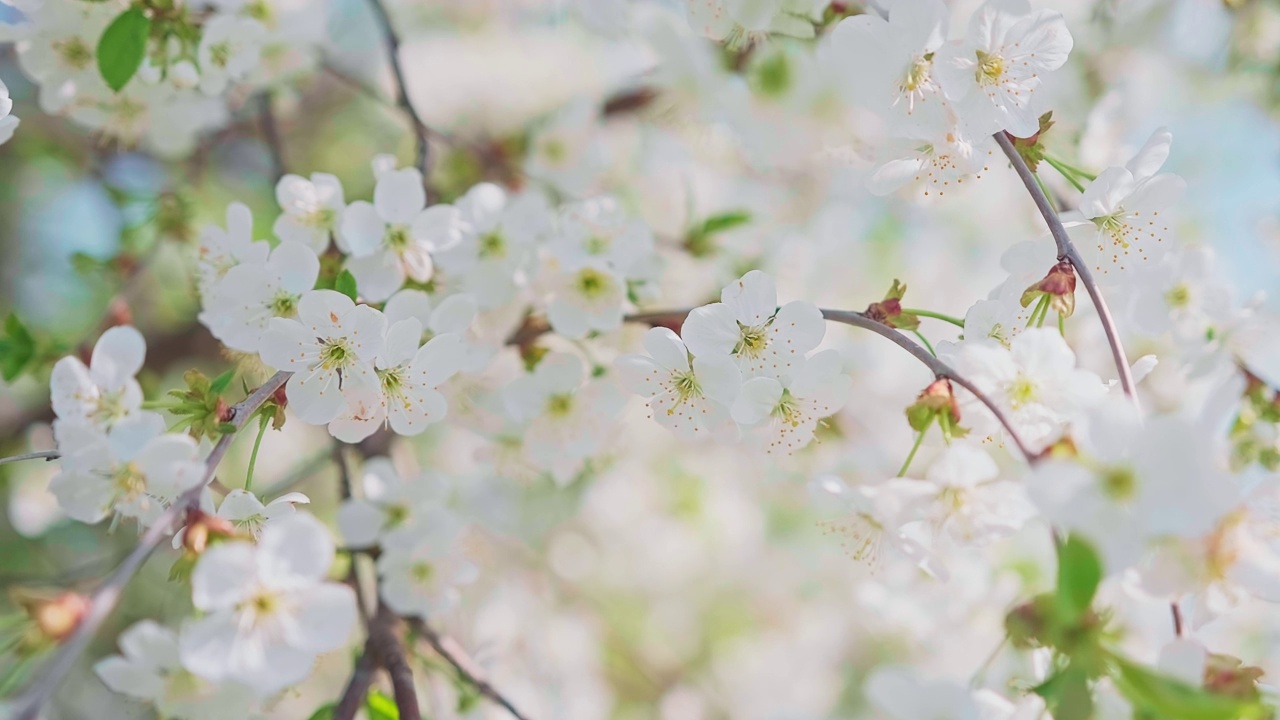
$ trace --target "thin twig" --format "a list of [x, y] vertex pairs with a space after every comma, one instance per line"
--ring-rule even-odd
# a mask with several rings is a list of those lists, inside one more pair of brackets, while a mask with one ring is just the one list
[[1028, 191], [1044, 219], [1057, 246], [1059, 260], [1069, 260], [1089, 295], [1096, 310], [1108, 341], [1123, 391], [1137, 404], [1134, 382], [1124, 348], [1121, 344], [1113, 317], [1088, 266], [1071, 240], [1052, 203], [1040, 187], [1035, 176], [1004, 132], [998, 132], [994, 136]]
[[48, 450], [44, 451], [37, 451], [8, 457], [0, 458], [0, 465], [38, 459], [43, 459], [47, 461], [51, 461], [60, 458], [60, 453], [56, 450]]
[[395, 80], [396, 102], [409, 118], [411, 128], [416, 140], [416, 166], [422, 173], [425, 182], [428, 172], [429, 153], [428, 138], [425, 129], [425, 124], [410, 101], [407, 94], [407, 83], [400, 57], [400, 41], [387, 11], [381, 0], [370, 0], [370, 4], [383, 33], [387, 46], [390, 63]]
[[[367, 633], [371, 633], [370, 607], [368, 599], [361, 581], [358, 567], [359, 559], [354, 552], [349, 558], [349, 566], [345, 582], [351, 587], [356, 597], [359, 615]], [[348, 459], [342, 444], [335, 443], [332, 449], [332, 457], [338, 468], [340, 485], [340, 495], [344, 501], [353, 498], [353, 474], [350, 469]]]
[[421, 617], [406, 618], [409, 625], [415, 634], [423, 638], [439, 656], [449, 663], [463, 680], [475, 688], [482, 696], [506, 709], [516, 720], [529, 720], [528, 716], [522, 714], [504, 695], [488, 682], [482, 669], [455, 641], [438, 633]]
[[399, 711], [399, 720], [421, 720], [412, 668], [406, 659], [405, 650], [397, 631], [399, 624], [399, 617], [383, 604], [379, 603], [378, 611], [370, 627], [369, 645], [373, 648], [381, 665], [386, 671], [391, 681], [395, 702]]
[[371, 637], [366, 643], [363, 652], [355, 664], [353, 672], [333, 713], [333, 720], [352, 720], [363, 705], [374, 678], [374, 672], [378, 665], [375, 652], [372, 647], [373, 642]]
[[285, 161], [282, 139], [272, 105], [272, 97], [270, 92], [263, 92], [258, 97], [259, 117], [262, 137], [270, 152], [273, 178], [277, 181], [285, 175], [287, 166]]
[[[210, 481], [237, 434], [231, 433], [222, 436], [207, 457], [202, 481], [183, 494], [148, 528], [135, 547], [116, 570], [90, 597], [87, 610], [71, 636], [61, 644], [39, 674], [37, 680], [14, 703], [14, 720], [34, 720], [116, 605], [125, 587], [150, 555], [169, 537], [171, 529], [190, 507], [197, 507], [204, 488]], [[230, 409], [230, 422], [238, 432], [247, 421], [293, 374], [282, 370], [271, 377], [245, 399]]]

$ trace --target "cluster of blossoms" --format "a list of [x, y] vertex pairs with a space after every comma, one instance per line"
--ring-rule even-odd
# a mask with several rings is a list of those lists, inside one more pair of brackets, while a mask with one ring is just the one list
[[[216, 0], [192, 3], [149, 2], [132, 5], [121, 0], [51, 0], [23, 4], [24, 20], [14, 25], [0, 25], [0, 41], [14, 43], [20, 67], [38, 88], [39, 107], [47, 114], [64, 116], [112, 141], [127, 146], [142, 145], [166, 157], [190, 154], [201, 135], [222, 128], [251, 94], [272, 88], [316, 66], [326, 18], [322, 8], [311, 2]], [[100, 43], [111, 43], [109, 50], [100, 53]], [[135, 65], [121, 55], [138, 60]]]
[[[451, 203], [429, 203], [423, 170], [375, 157], [373, 199], [348, 201], [341, 179], [325, 172], [279, 179], [271, 240], [257, 239], [248, 205], [231, 203], [224, 223], [201, 230], [195, 261], [201, 322], [249, 377], [266, 367], [290, 374], [276, 405], [344, 443], [359, 444], [381, 431], [429, 438], [430, 472], [403, 475], [389, 456], [366, 458], [335, 519], [351, 561], [375, 554], [379, 607], [406, 618], [437, 617], [461, 604], [480, 573], [468, 556], [469, 529], [445, 479], [459, 463], [475, 488], [544, 489], [582, 506], [580, 525], [543, 536], [557, 578], [573, 582], [609, 550], [649, 567], [667, 590], [704, 567], [728, 573], [720, 556], [703, 558], [675, 514], [708, 515], [707, 531], [735, 537], [751, 558], [772, 553], [761, 527], [796, 525], [708, 482], [697, 491], [734, 498], [720, 507], [699, 497], [657, 502], [660, 460], [626, 457], [618, 430], [628, 393], [645, 398], [651, 420], [702, 456], [760, 463], [744, 446], [782, 457], [759, 466], [808, 475], [819, 524], [872, 573], [857, 578], [856, 603], [924, 636], [914, 659], [927, 666], [929, 638], [966, 618], [950, 607], [1011, 606], [999, 563], [1033, 535], [1059, 551], [1059, 597], [1038, 597], [996, 618], [1010, 644], [1033, 660], [1002, 685], [931, 679], [906, 666], [874, 669], [861, 689], [881, 718], [1016, 719], [1063, 714], [1062, 685], [1084, 693], [1103, 719], [1168, 714], [1120, 678], [1127, 658], [1109, 645], [1112, 616], [1091, 606], [1103, 578], [1107, 603], [1173, 605], [1181, 635], [1255, 599], [1280, 603], [1280, 399], [1278, 355], [1257, 351], [1261, 313], [1238, 303], [1207, 248], [1182, 245], [1171, 229], [1185, 182], [1165, 171], [1173, 134], [1160, 128], [1128, 160], [1092, 175], [1055, 160], [1046, 146], [1049, 83], [1073, 49], [1063, 16], [1018, 0], [989, 0], [972, 14], [965, 37], [949, 40], [950, 7], [941, 0], [902, 0], [861, 8], [813, 0], [688, 0], [686, 21], [649, 7], [617, 11], [659, 61], [644, 74], [662, 110], [709, 118], [743, 147], [743, 169], [786, 166], [811, 140], [863, 110], [876, 117], [859, 144], [881, 148], [865, 179], [874, 195], [920, 185], [940, 211], [972, 177], [1006, 171], [998, 144], [1007, 143], [1014, 163], [1052, 165], [1079, 195], [1041, 188], [1047, 219], [1079, 246], [1082, 262], [1048, 236], [1003, 246], [997, 282], [959, 317], [902, 308], [903, 286], [862, 313], [824, 311], [807, 299], [779, 303], [779, 286], [804, 286], [812, 298], [864, 287], [861, 267], [839, 268], [836, 281], [797, 280], [788, 255], [824, 225], [807, 198], [777, 213], [708, 212], [702, 199], [674, 195], [668, 185], [708, 186], [754, 209], [759, 186], [715, 176], [640, 175], [661, 189], [613, 187], [621, 168], [651, 150], [659, 166], [697, 147], [655, 122], [620, 143], [596, 104], [572, 100], [524, 127], [526, 179], [462, 184]], [[172, 545], [184, 551], [195, 613], [170, 627], [144, 620], [119, 636], [120, 653], [95, 666], [107, 686], [178, 718], [255, 717], [310, 674], [319, 655], [348, 647], [363, 609], [350, 588], [329, 579], [336, 553], [333, 537], [297, 492], [268, 499], [237, 487], [214, 503], [210, 449], [151, 410], [136, 379], [146, 355], [141, 333], [123, 325], [104, 332], [87, 363], [69, 356], [53, 366], [51, 385], [60, 470], [49, 486], [65, 514], [87, 524], [122, 515], [150, 528], [179, 502], [190, 510]], [[226, 3], [185, 8], [48, 0], [29, 4], [18, 58], [40, 87], [41, 103], [121, 139], [180, 153], [241, 94], [270, 86], [310, 59], [310, 44], [274, 5]], [[884, 424], [861, 417], [888, 392], [851, 370], [870, 361], [826, 333], [827, 320], [856, 317], [924, 361], [934, 380], [905, 411], [915, 442], [897, 473], [884, 463], [904, 425], [898, 395]], [[808, 666], [840, 666], [847, 596], [791, 646], [771, 636], [707, 675], [738, 678], [730, 717], [825, 716], [826, 712], [751, 692], [768, 655]], [[124, 12], [146, 12], [149, 51], [135, 77], [113, 94], [92, 62], [95, 39]], [[1158, 667], [1184, 694], [1249, 677], [1188, 636], [1158, 645]], [[1116, 343], [1142, 354], [1113, 382], [1091, 312], [1122, 329]], [[578, 626], [548, 621], [555, 658], [579, 670]], [[668, 596], [646, 622], [681, 635], [697, 621]], [[758, 223], [768, 242], [716, 255], [718, 236]], [[1074, 313], [1091, 270], [1111, 305]], [[650, 584], [641, 570], [598, 570], [610, 589]], [[662, 699], [664, 718], [716, 716], [687, 710], [678, 687]], [[519, 613], [495, 600], [474, 613], [502, 628]], [[959, 326], [934, 345], [919, 331], [922, 316]], [[1092, 583], [1077, 599], [1062, 579], [1083, 565]], [[537, 717], [603, 717], [599, 705], [568, 713], [553, 705]], [[601, 151], [609, 141], [645, 148], [622, 161]], [[739, 70], [726, 70], [704, 38], [724, 43]], [[760, 44], [769, 34], [816, 41], [806, 46]], [[515, 641], [541, 683], [543, 659]], [[659, 298], [694, 298], [692, 310], [665, 308]], [[670, 221], [676, 197], [690, 200], [683, 221]], [[803, 586], [778, 572], [779, 587], [801, 596]], [[703, 655], [692, 640], [663, 652]], [[225, 404], [211, 413], [225, 433]], [[793, 214], [812, 219], [792, 234]]]
[[643, 341], [649, 355], [626, 355], [617, 362], [622, 381], [633, 392], [648, 397], [653, 419], [687, 439], [737, 437], [742, 427], [753, 428], [761, 437], [757, 440], [769, 453], [797, 451], [812, 442], [819, 421], [843, 407], [850, 383], [836, 350], [810, 353], [822, 342], [826, 323], [816, 305], [798, 300], [778, 307], [776, 285], [770, 276], [755, 270], [723, 289], [720, 302], [693, 309], [683, 324], [680, 337], [667, 328], [652, 328]]

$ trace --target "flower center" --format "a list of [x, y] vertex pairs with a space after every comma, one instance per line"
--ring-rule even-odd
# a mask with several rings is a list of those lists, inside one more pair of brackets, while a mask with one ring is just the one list
[[332, 208], [320, 207], [306, 213], [302, 218], [302, 222], [310, 227], [327, 229], [333, 227], [336, 220], [336, 213]]
[[758, 357], [769, 345], [769, 341], [767, 329], [767, 324], [753, 327], [745, 326], [739, 323], [740, 333], [740, 338], [733, 353], [750, 358]]
[[1011, 384], [1008, 391], [1009, 400], [1012, 408], [1016, 410], [1025, 405], [1034, 402], [1036, 399], [1038, 389], [1035, 383], [1027, 377], [1019, 375]]
[[1167, 302], [1170, 307], [1177, 308], [1185, 307], [1189, 304], [1191, 297], [1191, 292], [1189, 287], [1185, 284], [1178, 284], [1167, 292], [1165, 296]]
[[573, 406], [573, 395], [566, 393], [554, 394], [547, 399], [546, 410], [547, 414], [556, 417], [563, 418], [571, 413]]
[[355, 356], [344, 337], [326, 340], [322, 340], [322, 348], [320, 352], [321, 367], [330, 370], [343, 368], [350, 364]]
[[209, 52], [211, 63], [221, 68], [225, 68], [229, 62], [232, 52], [232, 47], [229, 41], [215, 43], [209, 47]]
[[585, 249], [588, 254], [595, 256], [603, 255], [610, 249], [611, 243], [611, 239], [600, 236], [592, 236], [586, 242]]
[[410, 243], [410, 238], [408, 228], [402, 225], [388, 226], [385, 237], [385, 242], [388, 248], [398, 252], [407, 248]]
[[579, 272], [574, 285], [579, 294], [588, 299], [594, 300], [605, 296], [612, 287], [612, 281], [608, 275], [593, 268], [585, 268]]
[[566, 145], [558, 138], [547, 139], [543, 144], [543, 152], [548, 161], [554, 165], [558, 165], [566, 159], [568, 155], [568, 151]]
[[1103, 492], [1111, 499], [1122, 502], [1132, 499], [1136, 493], [1138, 485], [1136, 474], [1129, 468], [1118, 467], [1107, 469], [1100, 477]]
[[421, 584], [425, 584], [431, 581], [435, 573], [435, 568], [429, 563], [424, 561], [420, 561], [409, 567], [409, 573], [415, 582]]
[[493, 231], [480, 236], [479, 241], [479, 251], [478, 253], [481, 258], [504, 258], [507, 254], [507, 246], [504, 238], [499, 232]]
[[1125, 222], [1125, 214], [1121, 208], [1111, 215], [1094, 219], [1095, 224], [1112, 239], [1114, 245], [1123, 249], [1129, 249], [1131, 229]]
[[95, 59], [94, 51], [79, 37], [73, 37], [63, 41], [53, 43], [53, 47], [64, 63], [76, 70], [82, 70], [88, 67]]
[[793, 427], [798, 427], [803, 421], [803, 414], [797, 399], [790, 393], [789, 389], [784, 389], [780, 398], [772, 413], [776, 417], [782, 422]]
[[290, 318], [295, 317], [297, 313], [297, 306], [300, 296], [280, 290], [270, 302], [269, 307], [275, 317]]
[[1002, 78], [1005, 71], [1005, 62], [1002, 56], [992, 53], [991, 54], [978, 50], [976, 54], [978, 63], [976, 73], [976, 79], [981, 84], [997, 84]]
[[112, 478], [112, 482], [118, 497], [125, 499], [135, 498], [145, 493], [147, 488], [146, 477], [135, 463], [124, 463], [115, 473]]
[[397, 527], [401, 525], [410, 517], [411, 511], [407, 504], [403, 503], [396, 503], [385, 507], [386, 518], [385, 527], [389, 529]]
[[381, 379], [381, 383], [384, 393], [389, 396], [398, 397], [402, 394], [404, 382], [399, 367], [386, 370], [379, 370], [378, 373]]

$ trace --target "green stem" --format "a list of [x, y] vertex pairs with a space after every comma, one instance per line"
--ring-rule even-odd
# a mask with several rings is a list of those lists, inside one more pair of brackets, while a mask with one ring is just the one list
[[1065, 338], [1065, 318], [1062, 314], [1058, 314], [1058, 328], [1061, 335]]
[[918, 433], [913, 445], [908, 455], [896, 476], [897, 477], [904, 477], [918, 451], [927, 432], [936, 417], [931, 415], [923, 429]]
[[926, 317], [944, 321], [961, 328], [965, 327], [963, 319], [937, 312], [920, 309], [913, 309], [903, 308], [901, 312], [922, 317]]
[[1084, 186], [1080, 179], [1083, 178], [1091, 180], [1094, 179], [1087, 174], [1050, 157], [1046, 156], [1043, 159], [1080, 192], [1084, 192]]
[[1044, 316], [1047, 312], [1049, 301], [1048, 294], [1041, 296], [1029, 317], [1026, 327], [1029, 328], [1033, 326], [1040, 327], [1043, 323]]
[[244, 487], [245, 491], [250, 491], [251, 487], [258, 454], [269, 420], [268, 416], [264, 415], [260, 418], [259, 429], [252, 450], [247, 470], [246, 479]]
[[913, 334], [917, 337], [926, 348], [930, 354], [936, 357], [937, 355], [936, 351], [923, 334], [916, 330], [912, 330]]

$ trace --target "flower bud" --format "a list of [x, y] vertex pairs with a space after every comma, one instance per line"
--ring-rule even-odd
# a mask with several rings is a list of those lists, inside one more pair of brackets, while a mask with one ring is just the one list
[[1266, 673], [1260, 668], [1243, 665], [1242, 660], [1231, 656], [1211, 653], [1207, 658], [1204, 673], [1204, 688], [1210, 692], [1243, 700], [1255, 700], [1259, 697], [1258, 680]]
[[920, 321], [918, 316], [902, 311], [901, 300], [907, 289], [906, 285], [895, 279], [882, 301], [870, 304], [864, 313], [866, 317], [893, 328], [907, 330], [913, 330], [919, 327]]
[[187, 510], [186, 527], [183, 537], [183, 547], [190, 553], [198, 556], [206, 550], [211, 541], [235, 537], [237, 533], [235, 526], [228, 520], [214, 515], [210, 515], [196, 508], [191, 508]]
[[1053, 266], [1043, 279], [1028, 287], [1021, 296], [1020, 304], [1025, 308], [1045, 297], [1049, 297], [1049, 308], [1064, 318], [1069, 317], [1074, 313], [1075, 301], [1076, 275], [1073, 267], [1069, 261], [1064, 259]]
[[87, 611], [89, 606], [88, 598], [73, 592], [64, 592], [51, 597], [38, 593], [23, 591], [15, 591], [12, 596], [13, 601], [24, 609], [31, 621], [32, 634], [28, 636], [27, 644], [34, 647], [48, 643], [60, 643], [72, 634], [77, 627]]
[[907, 420], [914, 431], [923, 432], [934, 420], [941, 420], [944, 428], [958, 428], [961, 416], [957, 400], [950, 380], [946, 378], [938, 378], [917, 396], [917, 400], [906, 409]]

